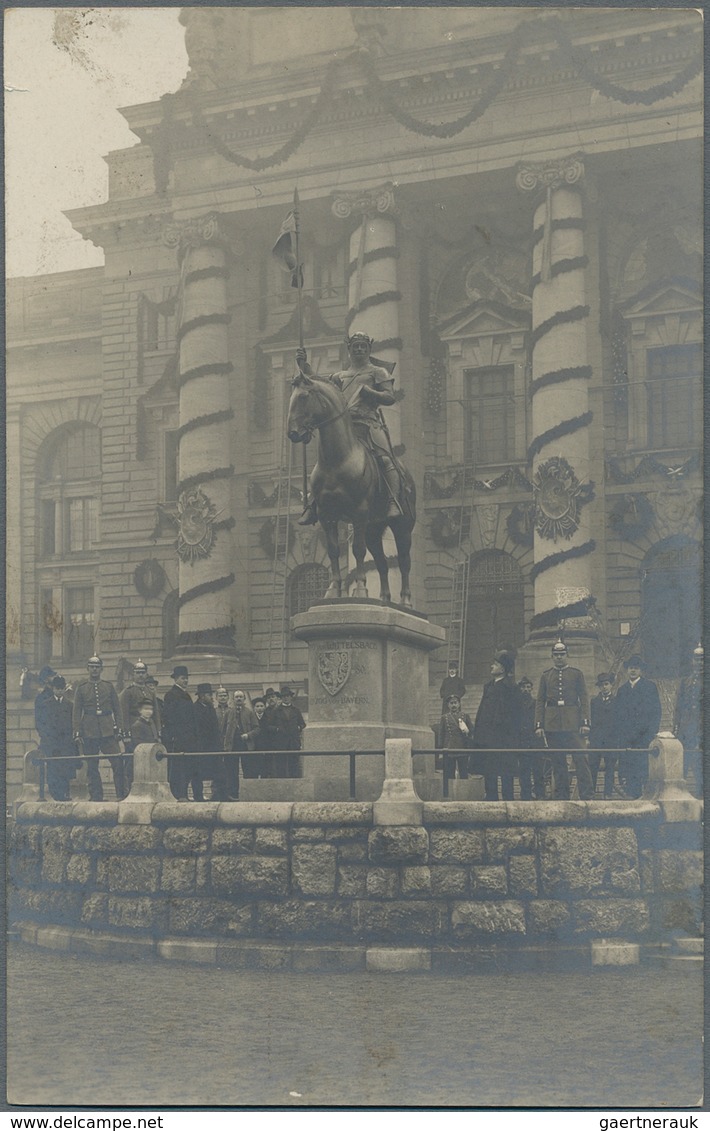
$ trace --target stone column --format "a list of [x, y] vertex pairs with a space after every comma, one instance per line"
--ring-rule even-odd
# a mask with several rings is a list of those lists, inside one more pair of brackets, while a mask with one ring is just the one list
[[235, 656], [230, 599], [235, 578], [232, 569], [231, 509], [230, 492], [234, 468], [230, 460], [232, 421], [230, 377], [233, 368], [228, 359], [227, 252], [219, 217], [212, 214], [198, 220], [169, 226], [164, 235], [166, 243], [177, 248], [180, 271], [180, 305], [177, 338], [179, 354], [179, 481], [178, 485], [179, 631], [176, 657]]
[[556, 638], [563, 621], [565, 636], [595, 637], [587, 612], [591, 599], [591, 556], [595, 548], [590, 536], [589, 507], [590, 435], [589, 382], [592, 375], [588, 345], [587, 257], [585, 253], [585, 226], [581, 185], [585, 170], [580, 154], [566, 158], [518, 168], [517, 185], [521, 191], [535, 194], [532, 296], [532, 439], [529, 450], [535, 497], [534, 565], [533, 570], [535, 602], [530, 639], [548, 640]]
[[[398, 289], [396, 227], [394, 218], [395, 206], [393, 185], [388, 183], [381, 187], [354, 193], [333, 193], [332, 211], [336, 217], [347, 220], [353, 215], [362, 217], [351, 237], [348, 270], [348, 312], [345, 329], [348, 335], [358, 331], [365, 332], [374, 339], [373, 354], [389, 364], [396, 364], [395, 379], [397, 388], [402, 388], [402, 375], [398, 368], [402, 344], [399, 335], [399, 305], [401, 295]], [[394, 446], [401, 442], [401, 423], [399, 401], [385, 410], [385, 416]]]

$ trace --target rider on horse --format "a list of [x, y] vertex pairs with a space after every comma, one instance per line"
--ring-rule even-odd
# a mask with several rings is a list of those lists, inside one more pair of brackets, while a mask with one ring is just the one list
[[[394, 379], [387, 369], [373, 362], [370, 357], [373, 340], [363, 332], [357, 332], [346, 339], [351, 363], [346, 370], [326, 377], [318, 377], [307, 362], [305, 348], [297, 349], [296, 358], [301, 372], [314, 379], [329, 381], [337, 385], [344, 394], [356, 434], [374, 456], [387, 488], [389, 499], [387, 518], [395, 517], [403, 513], [399, 500], [402, 486], [400, 472], [392, 450], [391, 443], [380, 409], [394, 403]], [[299, 525], [311, 525], [319, 521], [314, 500], [305, 509], [299, 521]]]

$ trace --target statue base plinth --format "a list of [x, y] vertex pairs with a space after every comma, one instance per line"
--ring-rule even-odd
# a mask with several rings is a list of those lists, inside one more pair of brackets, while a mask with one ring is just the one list
[[[373, 600], [338, 599], [323, 601], [291, 619], [294, 635], [308, 644], [309, 686], [309, 720], [304, 735], [304, 751], [384, 751], [386, 739], [410, 739], [414, 749], [433, 749], [433, 735], [427, 714], [429, 693], [428, 654], [445, 643], [445, 631], [420, 614]], [[304, 776], [314, 780], [314, 797], [325, 800], [340, 800], [349, 797], [349, 759], [341, 757], [304, 758]], [[358, 800], [376, 800], [384, 782], [384, 757], [363, 756], [356, 760], [356, 796]]]

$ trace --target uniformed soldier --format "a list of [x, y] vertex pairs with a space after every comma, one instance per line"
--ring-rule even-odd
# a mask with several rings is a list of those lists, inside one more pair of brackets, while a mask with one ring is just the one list
[[97, 759], [88, 756], [102, 753], [109, 757], [118, 801], [124, 799], [128, 793], [123, 752], [124, 732], [122, 711], [119, 699], [113, 684], [101, 678], [103, 662], [97, 655], [92, 655], [87, 662], [88, 679], [79, 683], [75, 693], [72, 722], [75, 741], [80, 741], [87, 760], [87, 769], [90, 800], [103, 801], [103, 791]]
[[[589, 733], [589, 699], [582, 671], [569, 666], [567, 646], [560, 639], [552, 648], [553, 667], [545, 671], [540, 680], [536, 706], [535, 735], [546, 740], [550, 747], [571, 750], [574, 759], [579, 797], [585, 801], [593, 796], [591, 776], [587, 757], [583, 750], [583, 740]], [[570, 799], [570, 783], [566, 754], [551, 754], [550, 758], [552, 766], [554, 799]]]

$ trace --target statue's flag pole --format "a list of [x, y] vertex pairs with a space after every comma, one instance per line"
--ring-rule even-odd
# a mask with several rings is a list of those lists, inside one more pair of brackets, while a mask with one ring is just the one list
[[[299, 343], [301, 349], [304, 345], [302, 295], [303, 283], [303, 266], [300, 259], [300, 223], [298, 190], [294, 187], [293, 207], [284, 219], [277, 239], [272, 249], [272, 253], [290, 274], [291, 286], [297, 288], [297, 300]], [[303, 448], [303, 503], [305, 508], [308, 503], [308, 485], [306, 444]]]

